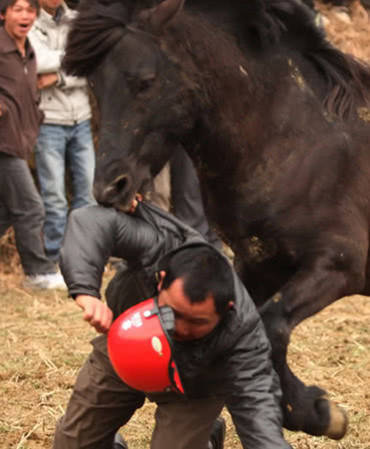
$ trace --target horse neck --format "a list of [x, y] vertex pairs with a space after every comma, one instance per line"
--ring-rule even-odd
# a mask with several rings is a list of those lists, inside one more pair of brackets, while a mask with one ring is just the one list
[[370, 85], [370, 68], [362, 66], [352, 59], [349, 55], [345, 55], [329, 43], [326, 38], [325, 33], [316, 26], [315, 17], [311, 9], [302, 3], [288, 0], [249, 0], [248, 2], [235, 0], [228, 4], [220, 0], [212, 0], [212, 8], [209, 0], [188, 0], [188, 7], [201, 12], [204, 20], [208, 20], [217, 25], [217, 29], [222, 29], [229, 35], [235, 37], [244, 54], [248, 54], [253, 58], [264, 57], [272, 52], [290, 54], [295, 63], [305, 75], [306, 81], [322, 102], [328, 112], [343, 118], [354, 114], [358, 106], [368, 105], [370, 101], [369, 89]]
[[185, 80], [186, 87], [193, 99], [193, 103], [202, 118], [202, 129], [204, 133], [209, 121], [211, 129], [210, 134], [216, 125], [212, 125], [213, 120], [217, 122], [218, 126], [222, 126], [222, 122], [232, 119], [239, 121], [241, 116], [249, 106], [252, 101], [251, 91], [253, 90], [250, 68], [254, 63], [247, 60], [243, 51], [237, 44], [234, 37], [218, 29], [207, 22], [188, 14], [184, 14], [182, 20], [177, 22], [176, 26], [166, 43], [169, 58], [179, 66]]

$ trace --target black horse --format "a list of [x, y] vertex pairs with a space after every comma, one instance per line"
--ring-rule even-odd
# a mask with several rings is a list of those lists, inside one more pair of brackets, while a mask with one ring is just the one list
[[285, 428], [341, 439], [346, 430], [346, 418], [343, 412], [327, 399], [324, 391], [315, 386], [306, 386], [291, 372], [286, 360], [290, 334], [297, 324], [345, 295], [370, 292], [368, 257], [370, 169], [370, 131], [366, 92], [370, 85], [370, 70], [332, 47], [314, 24], [308, 8], [292, 0], [235, 0], [230, 3], [214, 0], [209, 9], [207, 0], [190, 1], [184, 12], [182, 0], [166, 0], [154, 6], [150, 1], [122, 0], [118, 1], [88, 0], [80, 5], [80, 13], [70, 34], [64, 65], [69, 72], [88, 77], [99, 106], [100, 126], [95, 189], [98, 202], [127, 211], [134, 195], [160, 170], [179, 141], [185, 147], [198, 168], [208, 215], [235, 252], [238, 271], [259, 308], [272, 344], [274, 363], [282, 384]]

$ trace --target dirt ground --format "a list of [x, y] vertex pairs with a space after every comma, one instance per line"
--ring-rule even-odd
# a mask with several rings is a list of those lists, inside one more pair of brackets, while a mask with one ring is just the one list
[[[89, 350], [89, 341], [96, 334], [82, 321], [80, 311], [64, 292], [36, 292], [22, 288], [22, 276], [11, 235], [0, 238], [0, 305], [1, 309], [0, 330], [0, 345], [2, 352], [0, 363], [0, 449], [50, 449], [56, 421], [63, 414], [77, 373]], [[349, 419], [349, 429], [345, 438], [338, 442], [322, 437], [312, 437], [300, 432], [285, 432], [287, 439], [295, 449], [370, 449], [370, 297], [353, 296], [340, 300], [317, 315], [298, 326], [293, 335], [289, 350], [289, 357], [291, 365], [300, 378], [309, 384], [317, 384], [328, 391], [328, 396], [347, 412]], [[357, 1], [348, 9], [317, 5], [322, 15], [324, 25], [331, 40], [344, 51], [352, 53], [370, 63], [370, 31], [368, 14]], [[146, 404], [125, 429], [124, 434], [128, 441], [130, 449], [148, 449], [153, 423], [153, 404]], [[228, 426], [225, 449], [241, 449], [229, 416], [225, 411]], [[113, 272], [107, 271], [105, 281], [109, 279]]]
[[326, 31], [330, 41], [344, 52], [352, 54], [370, 64], [370, 24], [369, 13], [361, 4], [359, 0], [352, 0], [347, 7], [333, 7], [327, 4], [316, 2], [316, 8], [321, 14], [322, 18], [322, 22]]
[[[89, 350], [89, 340], [95, 336], [94, 331], [82, 321], [80, 311], [64, 292], [36, 292], [22, 288], [21, 273], [16, 269], [11, 273], [2, 273], [0, 283], [0, 305], [2, 313], [0, 324], [0, 346], [2, 350], [0, 371], [0, 449], [46, 449], [51, 447], [52, 436], [57, 419], [63, 414], [77, 373]], [[300, 432], [286, 432], [286, 437], [295, 449], [370, 449], [370, 297], [353, 296], [339, 301], [312, 318], [299, 325], [293, 335], [289, 350], [290, 363], [296, 373], [308, 384], [317, 384], [328, 391], [328, 396], [347, 412], [350, 424], [346, 437], [339, 442], [322, 437], [312, 437]], [[148, 449], [153, 423], [153, 405], [148, 403], [134, 417], [124, 431], [124, 435], [128, 441], [130, 449]], [[229, 416], [224, 412], [227, 422], [227, 436], [225, 449], [241, 449]], [[105, 274], [105, 282], [111, 277], [112, 271]]]

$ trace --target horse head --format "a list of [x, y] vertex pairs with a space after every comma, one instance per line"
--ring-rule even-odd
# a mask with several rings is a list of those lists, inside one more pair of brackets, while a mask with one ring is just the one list
[[[112, 23], [109, 32], [111, 47], [105, 48], [103, 57], [97, 58], [98, 62], [87, 74], [88, 81], [97, 103], [100, 127], [99, 127], [94, 192], [97, 202], [123, 210], [128, 209], [134, 196], [137, 192], [145, 193], [153, 178], [161, 169], [170, 156], [173, 145], [172, 137], [186, 131], [191, 121], [188, 97], [177, 65], [167, 57], [165, 52], [160, 49], [160, 35], [182, 9], [184, 0], [165, 0], [154, 7], [134, 12], [125, 24]], [[67, 69], [72, 72], [76, 70], [75, 63], [67, 59]], [[73, 31], [66, 51], [71, 53], [73, 45]], [[75, 26], [79, 27], [78, 20]]]

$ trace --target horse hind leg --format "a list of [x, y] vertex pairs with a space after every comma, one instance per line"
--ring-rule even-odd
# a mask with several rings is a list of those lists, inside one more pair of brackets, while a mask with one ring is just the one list
[[282, 407], [284, 419], [284, 427], [289, 430], [298, 431], [302, 431], [312, 435], [318, 436], [325, 435], [330, 438], [337, 440], [342, 438], [346, 434], [348, 423], [345, 412], [339, 407], [328, 399], [326, 392], [322, 389], [316, 386], [306, 386], [291, 370], [287, 361], [287, 351], [291, 330], [286, 321], [281, 318], [285, 315], [278, 310], [282, 305], [276, 301], [273, 313], [274, 317], [268, 315], [271, 310], [261, 310], [264, 321], [267, 325], [267, 330], [272, 346], [273, 361], [275, 369], [279, 376], [283, 394], [282, 401]]
[[[328, 399], [325, 391], [316, 386], [306, 386], [287, 368], [290, 378], [288, 384], [292, 386], [296, 383], [295, 387], [291, 389], [294, 393], [294, 398], [289, 398], [289, 392], [285, 389], [283, 403], [284, 423], [284, 427], [290, 430], [297, 430], [297, 428], [309, 434], [317, 436], [325, 435], [329, 438], [336, 440], [342, 439], [347, 430], [348, 424], [348, 418], [343, 410]], [[321, 425], [317, 425], [314, 429], [311, 425], [306, 426], [306, 423], [315, 420], [318, 415], [322, 418]], [[309, 404], [311, 401], [312, 407], [307, 407], [301, 408], [299, 404]]]
[[[285, 386], [282, 404], [284, 420], [284, 427], [290, 430], [301, 430], [309, 434], [317, 436], [324, 435], [331, 439], [338, 440], [344, 436], [348, 427], [348, 419], [344, 411], [334, 403], [329, 400], [325, 391], [316, 386], [306, 386], [296, 377], [287, 364], [284, 365], [284, 374], [280, 373], [280, 377]], [[316, 422], [316, 426], [312, 426], [312, 422]], [[320, 418], [319, 422], [317, 419], [318, 415]]]
[[367, 257], [366, 274], [366, 281], [365, 286], [361, 294], [365, 296], [370, 296], [370, 249], [369, 249]]

